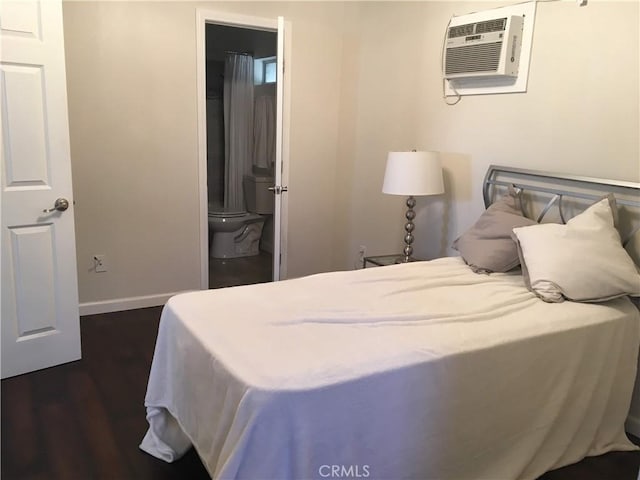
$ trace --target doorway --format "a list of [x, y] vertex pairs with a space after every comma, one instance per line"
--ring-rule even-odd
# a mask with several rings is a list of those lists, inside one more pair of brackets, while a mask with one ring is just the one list
[[209, 288], [218, 288], [236, 285], [267, 282], [273, 278], [273, 227], [274, 195], [267, 189], [274, 186], [276, 99], [276, 72], [277, 32], [243, 28], [208, 23], [205, 28], [206, 60], [207, 186], [208, 221], [209, 225]]
[[283, 138], [283, 96], [284, 22], [198, 10], [198, 81], [202, 281], [202, 288], [218, 288], [280, 279], [285, 242], [282, 233], [285, 217], [282, 213], [286, 204], [281, 194], [287, 190], [282, 184], [285, 177]]

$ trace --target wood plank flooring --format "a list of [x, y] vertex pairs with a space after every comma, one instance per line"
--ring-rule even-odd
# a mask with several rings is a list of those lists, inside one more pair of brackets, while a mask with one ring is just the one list
[[[193, 449], [182, 459], [170, 465], [139, 451], [138, 446], [147, 428], [143, 403], [156, 335], [160, 311], [159, 307], [83, 317], [81, 323], [83, 357], [80, 361], [4, 380], [1, 385], [1, 476], [3, 480], [42, 479], [53, 480], [62, 479], [155, 480], [176, 479], [197, 480], [210, 478]], [[616, 452], [584, 460], [577, 464], [545, 474], [540, 480], [636, 480], [640, 463], [640, 452]]]
[[146, 309], [83, 317], [81, 323], [83, 357], [80, 361], [4, 380], [1, 385], [1, 478], [9, 479], [210, 479], [194, 451], [176, 463], [168, 464], [139, 451], [138, 446], [147, 428], [143, 403], [161, 308]]

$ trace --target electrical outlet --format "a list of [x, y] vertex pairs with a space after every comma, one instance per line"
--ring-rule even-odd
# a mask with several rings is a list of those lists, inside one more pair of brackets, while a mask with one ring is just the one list
[[96, 273], [107, 272], [106, 254], [95, 254], [92, 259], [93, 259], [94, 270]]
[[360, 245], [359, 248], [358, 253], [359, 251], [359, 261], [361, 265], [364, 261], [365, 256], [366, 258], [366, 246], [364, 245]]

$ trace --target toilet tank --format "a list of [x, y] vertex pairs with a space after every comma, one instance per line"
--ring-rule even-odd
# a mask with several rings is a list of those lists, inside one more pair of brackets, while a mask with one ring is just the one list
[[267, 189], [275, 184], [273, 177], [253, 175], [244, 175], [244, 182], [245, 199], [247, 204], [247, 211], [260, 214], [273, 214], [274, 208], [274, 194]]

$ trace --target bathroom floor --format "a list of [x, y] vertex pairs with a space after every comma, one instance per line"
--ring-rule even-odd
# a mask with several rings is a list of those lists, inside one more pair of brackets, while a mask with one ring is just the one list
[[212, 289], [233, 286], [268, 282], [272, 280], [272, 254], [260, 250], [259, 255], [238, 258], [224, 259], [209, 258], [209, 288]]

